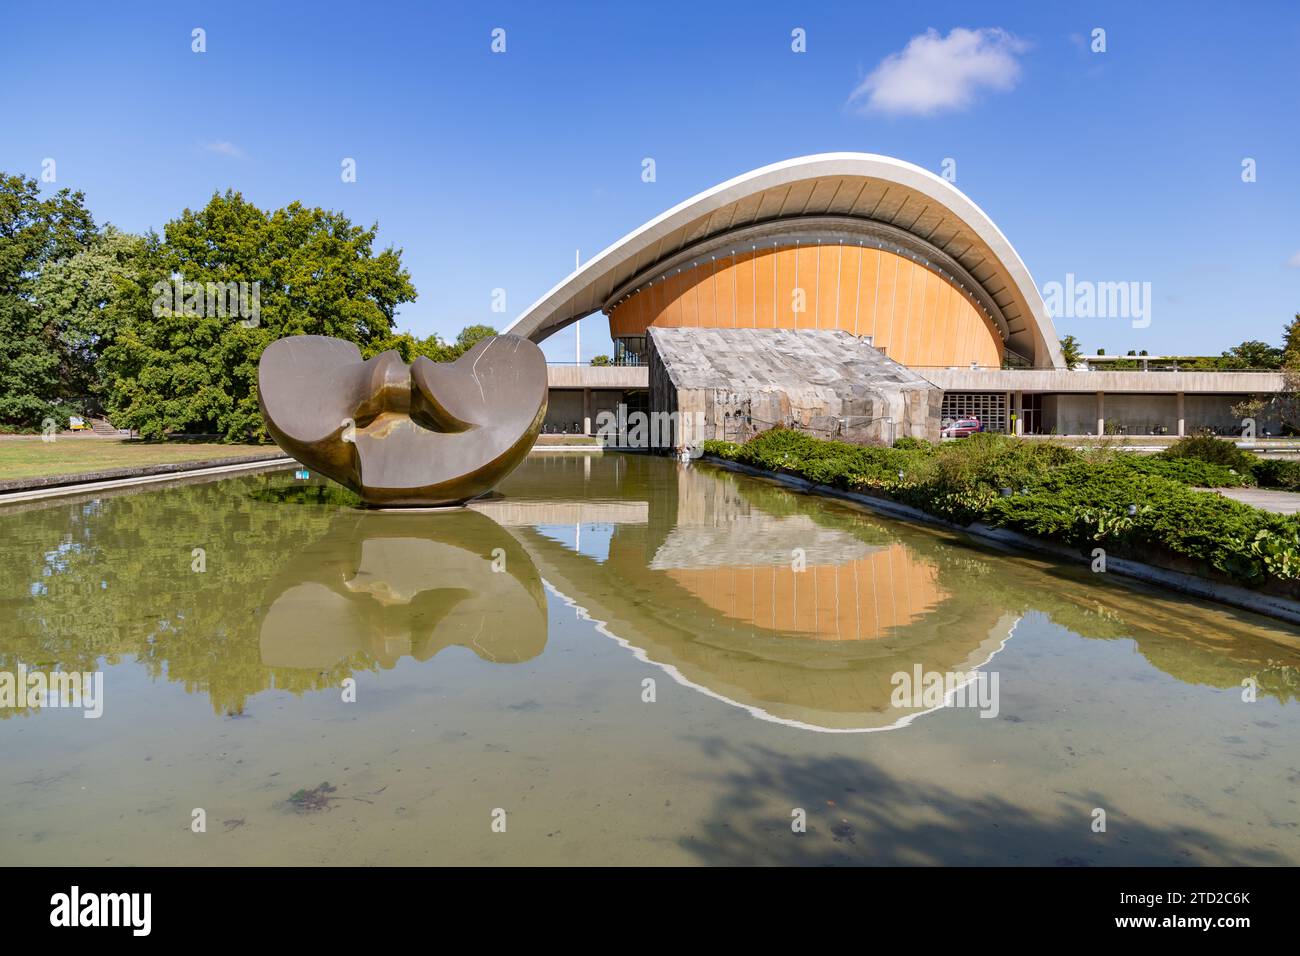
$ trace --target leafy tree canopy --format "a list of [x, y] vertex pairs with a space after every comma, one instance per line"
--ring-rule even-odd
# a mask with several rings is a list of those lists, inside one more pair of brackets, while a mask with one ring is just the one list
[[1081, 346], [1074, 335], [1066, 335], [1060, 339], [1060, 344], [1063, 357], [1067, 368], [1072, 368], [1077, 364], [1082, 361], [1082, 351]]
[[1293, 320], [1284, 327], [1283, 334], [1282, 357], [1282, 366], [1287, 369], [1300, 370], [1300, 313], [1296, 313]]
[[35, 285], [46, 264], [74, 256], [88, 246], [96, 232], [92, 216], [84, 205], [84, 194], [64, 189], [43, 199], [36, 179], [0, 173], [0, 426], [34, 427], [46, 416], [65, 417], [57, 402], [60, 359], [58, 330], [51, 317], [38, 306]]
[[109, 380], [107, 403], [115, 425], [137, 429], [148, 438], [174, 431], [217, 433], [231, 440], [265, 436], [256, 390], [258, 359], [271, 340], [298, 334], [326, 335], [354, 341], [366, 352], [392, 337], [396, 306], [415, 299], [416, 291], [396, 249], [373, 250], [377, 227], [357, 227], [344, 214], [295, 204], [266, 213], [233, 191], [215, 195], [201, 211], [187, 210], [144, 244], [144, 266], [135, 282], [109, 306], [116, 336], [103, 355]]
[[1276, 369], [1282, 365], [1283, 350], [1256, 339], [1242, 343], [1222, 353], [1224, 367], [1231, 367], [1254, 369]]
[[468, 351], [481, 340], [497, 335], [497, 330], [491, 326], [484, 324], [474, 324], [466, 327], [458, 334], [455, 345], [458, 355]]
[[106, 387], [102, 377], [101, 361], [105, 350], [113, 341], [114, 329], [108, 309], [122, 287], [127, 287], [141, 278], [146, 248], [146, 240], [107, 225], [103, 231], [93, 236], [87, 246], [68, 258], [50, 263], [35, 282], [35, 297], [48, 326], [57, 329], [59, 359], [58, 398], [71, 406], [96, 406]]

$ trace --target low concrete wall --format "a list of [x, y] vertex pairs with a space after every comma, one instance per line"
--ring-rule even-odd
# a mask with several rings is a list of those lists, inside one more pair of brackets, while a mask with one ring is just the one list
[[547, 365], [548, 385], [552, 388], [594, 388], [617, 389], [647, 388], [649, 380], [648, 368], [644, 366], [594, 366], [572, 365]]
[[121, 469], [91, 474], [56, 476], [63, 483], [53, 484], [48, 483], [0, 492], [0, 506], [37, 501], [41, 499], [126, 489], [138, 485], [216, 477], [242, 472], [283, 468], [296, 464], [294, 459], [281, 455], [260, 458], [256, 456]]
[[142, 477], [199, 471], [222, 467], [244, 466], [253, 464], [287, 462], [293, 461], [277, 448], [261, 454], [123, 467], [92, 472], [86, 472], [0, 480], [0, 494], [105, 482]]
[[1168, 394], [1185, 393], [1242, 395], [1279, 392], [1283, 387], [1283, 374], [1270, 372], [1170, 372], [1039, 370], [1009, 370], [957, 368], [947, 369], [926, 368], [916, 370], [945, 391], [1023, 391], [1053, 393], [1097, 393]]

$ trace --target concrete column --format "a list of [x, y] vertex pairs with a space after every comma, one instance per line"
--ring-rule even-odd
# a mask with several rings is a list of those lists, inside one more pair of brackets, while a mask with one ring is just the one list
[[1018, 437], [1024, 434], [1023, 409], [1023, 392], [1017, 391], [1015, 394], [1015, 433]]
[[1007, 418], [1004, 429], [1005, 434], [1011, 434], [1013, 431], [1013, 425], [1011, 418], [1014, 408], [1012, 393], [1004, 392], [1005, 400], [1005, 406], [1007, 410]]
[[592, 435], [591, 414], [591, 390], [588, 388], [583, 388], [583, 433], [586, 435]]
[[1105, 429], [1104, 394], [1101, 390], [1096, 393], [1097, 415], [1097, 434], [1099, 437], [1105, 435]]
[[1185, 436], [1185, 405], [1183, 392], [1177, 392], [1177, 434], [1180, 438]]

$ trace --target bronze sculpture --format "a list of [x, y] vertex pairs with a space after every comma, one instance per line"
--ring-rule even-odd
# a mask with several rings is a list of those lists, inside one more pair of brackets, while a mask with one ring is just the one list
[[454, 362], [436, 363], [420, 355], [409, 367], [394, 350], [363, 361], [357, 344], [327, 336], [301, 335], [272, 341], [260, 358], [258, 380], [259, 403], [270, 434], [282, 449], [306, 466], [355, 491], [368, 505], [389, 507], [458, 505], [486, 493], [514, 469], [532, 448], [548, 408], [546, 360], [536, 344], [516, 335], [500, 335], [481, 341]]

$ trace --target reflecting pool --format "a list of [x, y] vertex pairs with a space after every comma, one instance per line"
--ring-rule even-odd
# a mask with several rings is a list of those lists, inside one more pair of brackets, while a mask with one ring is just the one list
[[[0, 864], [379, 864], [802, 863], [1115, 865], [1300, 863], [1300, 635], [1280, 623], [1044, 560], [992, 551], [961, 536], [900, 523], [714, 468], [651, 457], [550, 452], [533, 454], [493, 497], [457, 513], [378, 513], [355, 510], [335, 488], [285, 471], [0, 507], [0, 674], [102, 673], [102, 717], [21, 697], [0, 708]], [[929, 675], [949, 676], [938, 697], [918, 690]]]

